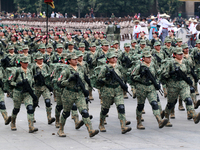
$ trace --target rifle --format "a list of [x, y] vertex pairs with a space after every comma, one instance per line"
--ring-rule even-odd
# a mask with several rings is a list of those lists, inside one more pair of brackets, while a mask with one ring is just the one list
[[119, 83], [122, 89], [125, 91], [132, 97], [132, 96], [128, 90], [128, 87], [124, 82], [117, 74], [114, 70], [115, 69], [109, 69], [106, 65], [106, 67], [110, 73], [112, 79], [111, 84], [115, 82], [115, 81]]
[[169, 53], [164, 49], [163, 50], [166, 54], [169, 58], [170, 57]]
[[3, 84], [2, 79], [0, 79], [0, 86], [3, 91], [4, 91], [4, 82]]
[[175, 71], [170, 72], [171, 76], [172, 74], [176, 74], [176, 78], [179, 80], [182, 79], [183, 80], [189, 85], [195, 89], [195, 87], [193, 87], [193, 83], [191, 79], [188, 77], [187, 76], [180, 68], [181, 67], [178, 67], [174, 64]]
[[84, 79], [89, 86], [91, 88], [92, 88], [93, 91], [95, 91], [91, 84], [90, 80], [86, 74], [84, 72]]
[[72, 73], [76, 79], [76, 85], [74, 87], [75, 91], [78, 91], [78, 87], [80, 87], [85, 97], [88, 97], [89, 95], [89, 91], [85, 89], [85, 86], [80, 77], [78, 73]]
[[65, 45], [65, 49], [68, 49], [68, 42], [66, 42]]
[[87, 48], [88, 46], [89, 48], [89, 43], [85, 40], [83, 42]]
[[[53, 88], [45, 83], [45, 79], [44, 76], [41, 74], [41, 71], [39, 72], [37, 71], [37, 75], [34, 77], [35, 80], [37, 80], [37, 83], [36, 84], [40, 86], [46, 86], [49, 89], [50, 92], [53, 92]], [[37, 70], [37, 69], [36, 69]]]
[[125, 63], [126, 64], [126, 68], [130, 68], [131, 66], [131, 61], [127, 55], [126, 57], [124, 52], [122, 55], [123, 60], [122, 58], [122, 63]]
[[196, 84], [198, 82], [198, 78], [194, 71], [195, 69], [195, 67], [192, 68], [191, 66], [191, 74], [193, 77]]
[[161, 58], [156, 55], [158, 54], [153, 54], [153, 55], [157, 60], [157, 62], [161, 63]]
[[74, 37], [77, 42], [80, 43], [81, 41], [82, 40], [78, 38], [76, 34], [75, 37]]
[[6, 45], [4, 41], [0, 40], [1, 41], [3, 46], [6, 47]]
[[4, 69], [8, 67], [10, 67], [10, 61], [11, 59], [7, 56], [3, 59], [1, 59], [1, 64]]
[[92, 58], [88, 57], [90, 56], [88, 52], [86, 61], [89, 65], [90, 70], [93, 66], [92, 65]]
[[23, 83], [22, 87], [23, 85], [23, 90], [20, 92], [23, 93], [28, 92], [33, 99], [33, 105], [35, 109], [38, 105], [39, 108], [38, 102], [38, 99], [36, 95], [34, 93], [30, 85], [31, 84], [29, 84], [27, 79], [24, 79], [23, 74], [21, 71], [22, 83]]
[[200, 52], [197, 52], [197, 53], [194, 57], [196, 63], [199, 64], [200, 64]]
[[96, 60], [98, 61], [98, 59], [106, 58], [105, 57], [104, 53], [103, 56], [102, 54], [99, 58], [98, 56]]
[[159, 81], [159, 85], [156, 81], [156, 79], [152, 74], [149, 69], [150, 68], [145, 67], [144, 69], [144, 73], [142, 74], [140, 70], [140, 74], [143, 76], [144, 74], [146, 77], [146, 82], [148, 82], [150, 80], [153, 84], [156, 90], [158, 90], [163, 97], [163, 94], [161, 93], [165, 93], [161, 90], [160, 83]]

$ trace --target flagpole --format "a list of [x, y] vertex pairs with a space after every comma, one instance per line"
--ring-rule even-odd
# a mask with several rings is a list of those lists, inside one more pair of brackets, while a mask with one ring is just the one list
[[47, 10], [46, 19], [47, 17], [46, 22], [46, 28], [47, 40], [47, 45], [48, 43], [48, 3], [46, 3], [47, 7]]

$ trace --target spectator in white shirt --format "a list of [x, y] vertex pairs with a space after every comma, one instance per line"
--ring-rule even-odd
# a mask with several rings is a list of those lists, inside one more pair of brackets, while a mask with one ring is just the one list
[[140, 21], [138, 20], [133, 21], [135, 22], [135, 24], [133, 30], [133, 35], [136, 40], [137, 40], [138, 36], [139, 37], [141, 30], [141, 26], [139, 24]]

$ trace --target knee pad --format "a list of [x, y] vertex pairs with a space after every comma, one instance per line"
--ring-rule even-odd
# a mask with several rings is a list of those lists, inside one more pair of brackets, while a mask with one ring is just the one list
[[189, 97], [185, 99], [186, 105], [192, 105], [192, 99]]
[[[166, 108], [171, 109], [174, 107], [174, 103], [169, 103], [168, 101], [167, 106], [168, 107]], [[176, 101], [177, 103], [177, 100]]]
[[29, 105], [25, 108], [27, 109], [27, 113], [29, 114], [33, 114], [34, 112], [34, 110], [33, 105]]
[[89, 114], [87, 110], [85, 109], [81, 111], [81, 114], [83, 118], [88, 118], [89, 116]]
[[190, 87], [190, 91], [191, 93], [195, 93], [195, 89], [192, 87]]
[[125, 113], [125, 109], [124, 104], [121, 104], [117, 106], [118, 111], [120, 114], [124, 114]]
[[157, 102], [160, 102], [160, 99], [157, 93]]
[[3, 102], [2, 100], [0, 103], [0, 108], [1, 110], [5, 110], [6, 109], [5, 104], [4, 100]]
[[45, 101], [46, 107], [50, 107], [51, 106], [51, 102], [50, 99], [45, 99]]
[[109, 109], [107, 109], [103, 108], [102, 111], [101, 111], [104, 116], [109, 112]]
[[60, 111], [64, 108], [63, 107], [62, 105], [56, 105], [56, 108], [58, 112], [62, 112]]
[[72, 107], [72, 110], [77, 110], [77, 107], [75, 103], [74, 103]]
[[154, 110], [158, 110], [158, 103], [155, 101], [153, 101], [150, 103], [153, 109]]
[[13, 114], [16, 115], [19, 113], [20, 109], [14, 108], [13, 110]]
[[140, 113], [144, 108], [144, 104], [138, 104], [137, 107], [137, 109]]
[[66, 119], [70, 116], [70, 112], [68, 111], [69, 112], [64, 112], [63, 110], [62, 116]]

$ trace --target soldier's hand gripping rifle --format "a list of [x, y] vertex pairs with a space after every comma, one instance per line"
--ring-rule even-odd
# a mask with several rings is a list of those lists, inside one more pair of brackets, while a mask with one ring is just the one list
[[10, 67], [10, 61], [11, 59], [7, 56], [3, 59], [1, 59], [1, 64], [4, 69], [8, 67]]
[[110, 83], [114, 83], [115, 81], [119, 83], [122, 89], [125, 91], [132, 97], [132, 96], [128, 90], [128, 87], [124, 82], [117, 74], [114, 70], [115, 69], [109, 69], [106, 65], [107, 70], [108, 68], [108, 73], [109, 71], [111, 76], [112, 82]]
[[74, 73], [72, 77], [71, 76], [69, 80], [68, 81], [68, 82], [72, 81], [72, 80], [76, 82], [76, 85], [74, 87], [75, 91], [78, 91], [78, 87], [80, 87], [85, 97], [88, 97], [89, 95], [89, 91], [85, 89], [85, 86], [80, 77], [78, 73]]
[[146, 77], [147, 82], [149, 79], [153, 84], [156, 90], [158, 90], [162, 96], [164, 95], [161, 93], [165, 93], [161, 90], [160, 83], [158, 83], [157, 84], [156, 79], [152, 74], [149, 69], [150, 68], [145, 67], [144, 72], [145, 70], [145, 74], [144, 74]]
[[35, 109], [38, 105], [39, 108], [38, 102], [38, 99], [36, 95], [34, 93], [30, 85], [31, 84], [29, 84], [27, 79], [24, 79], [23, 74], [21, 71], [22, 80], [22, 84], [23, 90], [21, 92], [23, 93], [28, 92], [33, 99], [33, 106]]
[[90, 80], [86, 74], [84, 72], [84, 79], [89, 86], [91, 88], [92, 88], [93, 91], [95, 91], [91, 84]]
[[92, 65], [92, 59], [89, 54], [88, 52], [86, 62], [88, 63], [90, 70], [93, 66]]
[[132, 63], [131, 62], [131, 61], [127, 55], [126, 57], [124, 52], [122, 55], [122, 63], [125, 63], [126, 68], [130, 68]]

